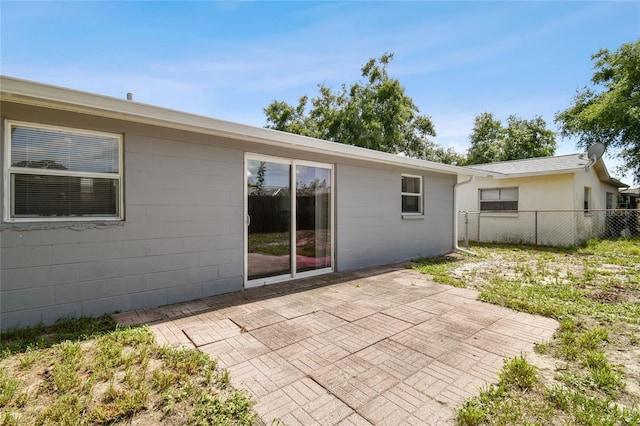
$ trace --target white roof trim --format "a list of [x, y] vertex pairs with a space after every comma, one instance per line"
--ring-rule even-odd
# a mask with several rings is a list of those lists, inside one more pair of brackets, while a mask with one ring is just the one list
[[0, 98], [4, 101], [38, 106], [142, 123], [260, 143], [265, 145], [296, 149], [309, 152], [334, 155], [339, 157], [356, 159], [428, 171], [457, 175], [488, 176], [487, 172], [395, 155], [363, 148], [257, 127], [217, 119], [120, 99], [3, 76], [0, 76]]
[[[579, 167], [577, 168], [573, 168], [549, 171], [542, 171], [523, 173], [514, 173], [506, 174], [498, 172], [487, 172], [491, 177], [497, 180], [504, 179], [509, 179], [530, 177], [565, 174], [575, 174], [581, 172], [585, 172], [584, 167]], [[595, 171], [601, 182], [607, 183], [619, 187], [628, 187], [628, 185], [623, 183], [617, 179], [610, 177], [603, 163], [603, 174], [606, 174], [604, 178], [601, 175], [596, 169]]]
[[498, 172], [488, 172], [493, 178], [498, 179], [504, 179], [526, 177], [539, 176], [550, 175], [571, 173], [571, 174], [575, 173], [579, 170], [584, 170], [584, 166], [579, 168], [572, 168], [560, 170], [546, 171], [541, 171], [522, 173], [511, 173], [507, 174]]

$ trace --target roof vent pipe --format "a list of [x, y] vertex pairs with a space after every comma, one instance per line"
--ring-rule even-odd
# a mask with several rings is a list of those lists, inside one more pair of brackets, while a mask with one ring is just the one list
[[133, 99], [133, 94], [130, 92], [129, 91], [126, 95], [126, 99], [129, 101], [132, 101]]

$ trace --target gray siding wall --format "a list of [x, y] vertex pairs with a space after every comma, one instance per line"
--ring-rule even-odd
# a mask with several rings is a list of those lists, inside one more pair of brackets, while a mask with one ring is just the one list
[[409, 170], [379, 170], [347, 165], [339, 165], [336, 170], [337, 182], [337, 265], [339, 270], [345, 270], [400, 261], [418, 257], [438, 255], [452, 251], [453, 247], [452, 225], [453, 221], [453, 187], [456, 177], [437, 174], [423, 174], [424, 217], [420, 219], [403, 219], [401, 213], [401, 173], [417, 175], [422, 173]]
[[243, 152], [199, 143], [145, 136], [135, 127], [125, 132], [125, 221], [117, 223], [77, 223], [4, 224], [0, 233], [1, 261], [0, 290], [1, 329], [35, 324], [39, 322], [50, 323], [62, 317], [99, 314], [155, 306], [240, 290], [243, 284]]
[[[452, 250], [453, 176], [420, 173], [413, 170], [391, 170], [382, 165], [372, 167], [357, 160], [344, 162], [330, 155], [312, 154], [282, 148], [265, 150], [263, 145], [64, 112], [3, 103], [3, 118], [124, 134], [125, 221], [115, 223], [80, 222], [17, 224], [0, 223], [0, 325], [1, 329], [51, 322], [63, 317], [93, 315], [157, 306], [240, 290], [243, 286], [244, 238], [244, 152], [274, 155], [336, 164], [335, 208], [336, 270], [345, 270], [446, 253]], [[402, 173], [423, 175], [425, 215], [419, 220], [403, 219], [401, 213], [401, 177]]]

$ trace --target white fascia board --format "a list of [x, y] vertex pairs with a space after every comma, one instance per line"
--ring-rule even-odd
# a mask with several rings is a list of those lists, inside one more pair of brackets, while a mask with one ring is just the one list
[[396, 166], [455, 175], [488, 176], [488, 172], [472, 170], [461, 167], [404, 157], [354, 146], [312, 138], [269, 129], [251, 126], [120, 99], [8, 77], [0, 76], [0, 98], [5, 101], [57, 109], [135, 122], [260, 143], [266, 145], [302, 150], [308, 152], [333, 155], [344, 158], [357, 159]]
[[[563, 174], [574, 174], [580, 172], [584, 172], [584, 167], [580, 167], [578, 168], [574, 168], [558, 170], [523, 173], [515, 173], [505, 174], [497, 172], [487, 172], [491, 177], [497, 180], [502, 179], [522, 178], [540, 176], [547, 176]], [[606, 171], [606, 167], [605, 170], [606, 176], [603, 180], [601, 173], [596, 170], [596, 173], [601, 181], [619, 187], [629, 187], [615, 178], [611, 178]]]
[[543, 176], [559, 174], [571, 174], [575, 173], [580, 170], [585, 170], [582, 166], [581, 168], [574, 168], [558, 170], [548, 171], [544, 171], [521, 173], [511, 173], [507, 174], [496, 172], [486, 172], [496, 179], [505, 179], [526, 177]]

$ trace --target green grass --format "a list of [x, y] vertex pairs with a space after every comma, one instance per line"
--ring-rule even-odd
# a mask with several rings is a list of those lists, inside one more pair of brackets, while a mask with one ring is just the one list
[[104, 318], [93, 320], [87, 319], [63, 321], [54, 326], [15, 330], [2, 335], [3, 357], [0, 361], [0, 425], [26, 424], [41, 425], [95, 425], [136, 423], [140, 424], [233, 425], [251, 425], [256, 418], [251, 402], [246, 394], [230, 387], [228, 372], [222, 369], [206, 354], [197, 351], [158, 346], [149, 328], [117, 328], [109, 332], [105, 324], [112, 323]]
[[51, 326], [38, 325], [30, 327], [16, 328], [5, 331], [0, 334], [0, 360], [5, 357], [14, 353], [50, 347], [53, 345], [69, 340], [85, 339], [98, 336], [116, 329], [117, 325], [114, 319], [110, 316], [104, 316], [95, 318], [84, 317], [79, 319], [61, 319]]
[[[249, 253], [257, 253], [276, 256], [290, 255], [291, 235], [288, 231], [279, 233], [253, 233], [248, 236], [248, 249]], [[298, 242], [296, 248], [296, 254], [311, 257], [322, 257], [330, 254], [331, 243], [328, 240], [329, 233], [325, 231], [304, 230], [296, 232], [296, 238]]]
[[528, 368], [525, 359], [508, 360], [499, 375], [499, 384], [482, 390], [480, 394], [466, 402], [458, 412], [458, 423], [464, 425], [496, 425], [527, 424], [640, 425], [640, 393], [628, 383], [640, 383], [638, 368], [624, 368], [638, 363], [640, 352], [638, 335], [640, 327], [640, 239], [624, 239], [615, 241], [591, 240], [584, 247], [563, 248], [492, 244], [472, 247], [477, 256], [452, 255], [416, 262], [415, 268], [441, 283], [477, 288], [481, 300], [524, 312], [556, 318], [561, 324], [551, 341], [536, 343], [536, 351], [555, 367], [555, 371], [543, 375]]

